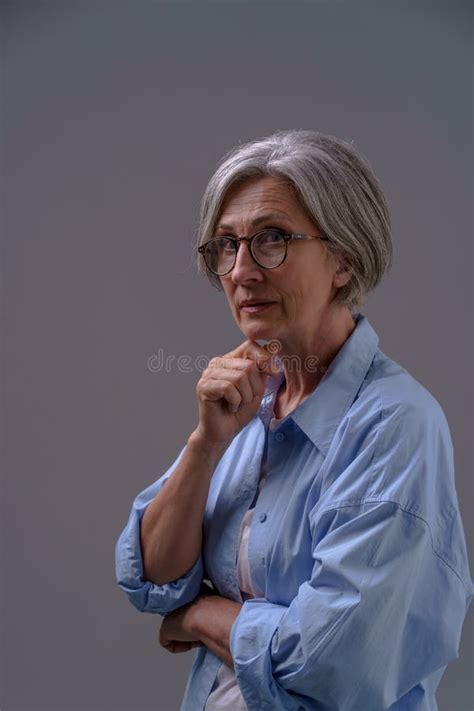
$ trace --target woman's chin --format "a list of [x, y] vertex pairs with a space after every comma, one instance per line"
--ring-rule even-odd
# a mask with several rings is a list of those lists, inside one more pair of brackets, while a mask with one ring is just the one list
[[246, 337], [250, 340], [256, 340], [260, 339], [265, 340], [269, 340], [275, 337], [275, 328], [272, 324], [256, 323], [242, 323], [241, 321], [240, 326], [241, 330]]

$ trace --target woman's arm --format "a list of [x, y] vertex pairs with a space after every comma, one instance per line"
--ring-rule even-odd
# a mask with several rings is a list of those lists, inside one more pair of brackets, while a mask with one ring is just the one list
[[255, 342], [248, 340], [224, 356], [214, 358], [202, 375], [197, 386], [199, 413], [199, 425], [190, 436], [182, 458], [174, 472], [145, 510], [141, 524], [140, 539], [143, 560], [144, 574], [149, 581], [162, 585], [176, 580], [192, 568], [201, 553], [203, 517], [212, 475], [220, 459], [234, 437], [256, 415], [263, 395], [266, 378], [275, 367], [267, 350]]
[[230, 634], [232, 626], [241, 609], [241, 604], [218, 595], [205, 593], [200, 595], [189, 604], [178, 609], [165, 617], [160, 628], [160, 643], [171, 652], [187, 651], [194, 646], [196, 642], [201, 642], [233, 670], [234, 669], [233, 660], [230, 650]]
[[202, 541], [202, 522], [211, 478], [217, 464], [223, 453], [223, 449], [205, 443], [193, 432], [189, 437], [185, 451], [176, 469], [145, 510], [141, 525], [140, 538], [144, 567], [144, 577], [159, 586], [179, 578], [191, 568], [200, 554]]
[[234, 669], [233, 660], [230, 649], [230, 634], [232, 626], [241, 609], [242, 604], [217, 595], [201, 596], [194, 607], [190, 623], [193, 630], [201, 642], [233, 670]]
[[142, 612], [155, 613], [166, 615], [192, 601], [200, 594], [205, 572], [202, 554], [198, 556], [193, 566], [180, 577], [170, 582], [160, 585], [148, 580], [143, 569], [143, 558], [140, 540], [141, 522], [147, 508], [156, 497], [160, 490], [165, 486], [181, 461], [186, 450], [185, 445], [173, 463], [163, 475], [135, 497], [127, 523], [117, 541], [115, 549], [115, 567], [117, 584], [124, 591], [132, 605]]

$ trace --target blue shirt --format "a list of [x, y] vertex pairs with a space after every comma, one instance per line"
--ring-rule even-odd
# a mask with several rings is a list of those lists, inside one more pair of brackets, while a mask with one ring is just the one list
[[[213, 473], [204, 515], [202, 552], [191, 569], [178, 580], [160, 586], [144, 580], [138, 528], [146, 507], [173, 472], [184, 451], [184, 447], [171, 467], [154, 483], [135, 497], [129, 519], [116, 545], [116, 580], [137, 610], [164, 615], [195, 599], [203, 578], [210, 579], [220, 595], [242, 602], [236, 578], [236, 556], [241, 521], [257, 490], [263, 451], [267, 443], [267, 478], [255, 506], [248, 551], [252, 579], [265, 596], [246, 600], [231, 629], [230, 647], [238, 683], [249, 710], [415, 711], [436, 710], [435, 690], [449, 661], [457, 657], [464, 618], [474, 592], [455, 487], [452, 444], [448, 425], [441, 407], [431, 394], [406, 371], [378, 348], [378, 337], [364, 314], [355, 315], [357, 326], [340, 349], [317, 388], [272, 431], [265, 427], [282, 376], [269, 377], [258, 415], [232, 440]], [[222, 660], [203, 646], [197, 650], [180, 711], [202, 711]]]

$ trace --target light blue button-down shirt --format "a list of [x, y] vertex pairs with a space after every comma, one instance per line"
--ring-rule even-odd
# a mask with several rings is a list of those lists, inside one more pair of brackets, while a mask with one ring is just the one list
[[[250, 711], [308, 710], [331, 711], [436, 710], [435, 690], [449, 661], [458, 656], [462, 626], [474, 590], [455, 488], [452, 444], [447, 421], [436, 399], [404, 369], [378, 349], [378, 337], [365, 315], [358, 313], [356, 328], [337, 354], [317, 388], [273, 430], [266, 427], [282, 376], [269, 377], [259, 413], [233, 440], [213, 472], [204, 516], [202, 552], [191, 569], [179, 579], [161, 586], [144, 580], [138, 530], [145, 508], [173, 472], [185, 448], [165, 474], [135, 498], [129, 520], [116, 545], [116, 580], [137, 610], [164, 615], [196, 598], [203, 578], [210, 579], [220, 595], [242, 602], [236, 578], [236, 557], [241, 520], [256, 494], [265, 442], [267, 446], [267, 478], [257, 500], [249, 540], [249, 562], [252, 579], [265, 596], [245, 601], [231, 629], [230, 647], [238, 684]], [[180, 711], [202, 711], [222, 660], [203, 646], [197, 650]]]

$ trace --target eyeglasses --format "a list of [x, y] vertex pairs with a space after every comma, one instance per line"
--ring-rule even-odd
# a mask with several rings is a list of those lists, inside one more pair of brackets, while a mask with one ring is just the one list
[[207, 266], [212, 273], [221, 276], [229, 273], [235, 265], [238, 249], [242, 241], [247, 241], [252, 258], [259, 267], [266, 269], [272, 269], [281, 265], [286, 259], [289, 242], [293, 240], [306, 240], [315, 239], [328, 241], [327, 237], [318, 236], [296, 233], [287, 233], [273, 228], [260, 231], [250, 237], [240, 237], [218, 236], [211, 239], [204, 244], [198, 247], [198, 251], [203, 257]]

